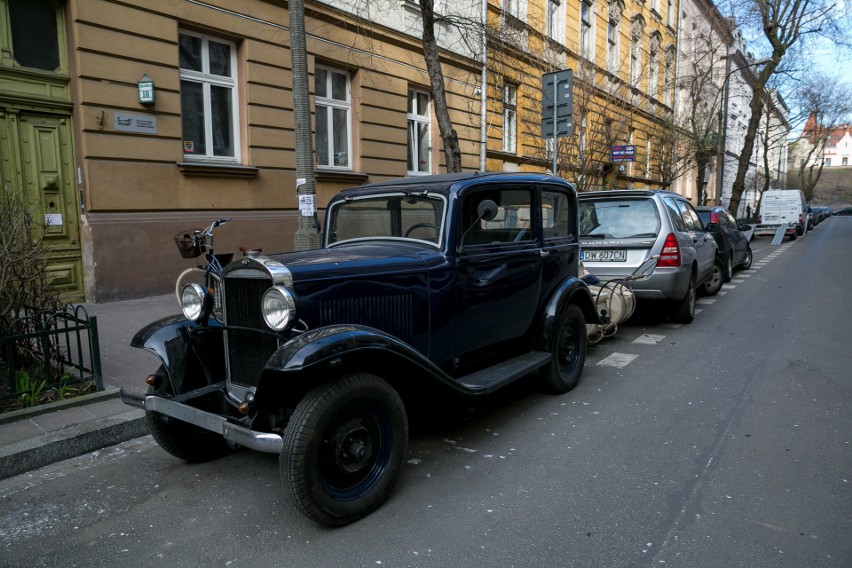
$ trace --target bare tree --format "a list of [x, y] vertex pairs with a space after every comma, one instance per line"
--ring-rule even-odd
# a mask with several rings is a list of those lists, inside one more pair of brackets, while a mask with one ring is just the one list
[[446, 100], [446, 94], [444, 86], [444, 75], [441, 65], [439, 48], [435, 32], [435, 21], [434, 0], [419, 0], [423, 28], [422, 41], [425, 60], [433, 97], [433, 104], [443, 144], [447, 172], [458, 172], [462, 171], [461, 152], [457, 133], [450, 118]]
[[769, 54], [764, 65], [757, 71], [752, 96], [749, 104], [751, 112], [745, 136], [744, 145], [739, 157], [737, 173], [733, 185], [729, 209], [734, 215], [738, 211], [753, 153], [767, 86], [771, 77], [778, 71], [786, 55], [793, 50], [803, 48], [803, 42], [812, 37], [827, 36], [843, 41], [846, 35], [843, 20], [849, 18], [844, 14], [838, 14], [835, 2], [831, 0], [739, 0], [730, 5], [738, 24], [748, 32], [759, 33], [761, 41], [756, 42], [756, 47], [765, 49]]
[[823, 157], [825, 149], [835, 128], [847, 119], [852, 112], [852, 86], [842, 82], [838, 76], [820, 72], [813, 72], [804, 78], [796, 94], [797, 101], [801, 109], [808, 117], [798, 144], [798, 158], [800, 162], [797, 168], [797, 175], [806, 198], [810, 200], [821, 175], [825, 164]]

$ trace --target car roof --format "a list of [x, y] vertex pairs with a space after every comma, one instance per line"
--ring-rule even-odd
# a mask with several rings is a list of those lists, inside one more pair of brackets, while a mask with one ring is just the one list
[[685, 199], [682, 195], [666, 190], [646, 190], [626, 189], [622, 190], [607, 190], [584, 192], [577, 194], [580, 199], [588, 198], [607, 197], [651, 197], [656, 195], [663, 196], [667, 196]]
[[451, 193], [456, 193], [468, 186], [477, 184], [485, 180], [495, 182], [523, 182], [557, 184], [573, 189], [570, 183], [561, 178], [545, 174], [520, 172], [467, 172], [425, 176], [413, 176], [383, 181], [355, 187], [341, 191], [335, 198], [356, 197], [384, 190], [390, 191], [397, 190], [402, 191], [423, 190], [447, 195]]

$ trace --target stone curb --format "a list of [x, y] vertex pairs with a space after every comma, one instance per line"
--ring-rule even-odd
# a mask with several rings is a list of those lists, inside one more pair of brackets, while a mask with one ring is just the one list
[[104, 390], [66, 399], [32, 407], [13, 411], [0, 414], [0, 425], [14, 422], [65, 409], [116, 398], [120, 396], [120, 388], [109, 387]]
[[66, 427], [61, 430], [0, 447], [0, 480], [40, 468], [53, 463], [78, 456], [148, 434], [144, 410], [136, 409], [124, 413], [73, 426]]

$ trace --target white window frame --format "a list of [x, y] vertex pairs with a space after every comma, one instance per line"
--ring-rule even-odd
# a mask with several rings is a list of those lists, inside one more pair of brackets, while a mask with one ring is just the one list
[[566, 28], [565, 16], [566, 12], [566, 0], [546, 0], [547, 4], [547, 36], [561, 45], [564, 44]]
[[[319, 141], [318, 120], [315, 120], [315, 127], [316, 131], [315, 142], [317, 149], [317, 168], [327, 170], [337, 170], [352, 171], [352, 129], [351, 125], [352, 117], [351, 101], [352, 97], [351, 91], [352, 87], [351, 78], [348, 72], [344, 70], [325, 65], [316, 65], [316, 70], [324, 70], [327, 74], [326, 97], [319, 97], [315, 87], [314, 109], [317, 116], [322, 112], [326, 113], [326, 122], [328, 130], [326, 154], [330, 163], [324, 164], [319, 162]], [[335, 141], [334, 137], [333, 110], [346, 110], [346, 164], [342, 165], [333, 163], [336, 159], [334, 148]], [[346, 80], [346, 100], [331, 98], [333, 79], [334, 75], [343, 76]]]
[[641, 79], [642, 61], [642, 36], [644, 29], [642, 21], [635, 18], [631, 25], [630, 68], [630, 83], [634, 88], [638, 88]]
[[610, 18], [607, 22], [607, 70], [614, 75], [618, 75], [619, 67], [619, 35], [620, 37], [619, 21], [614, 18]]
[[[407, 148], [407, 165], [409, 156], [420, 156], [419, 140], [415, 126], [420, 125], [426, 125], [427, 131], [428, 147], [426, 151], [425, 169], [420, 168], [413, 170], [407, 167], [407, 174], [411, 176], [420, 175], [428, 175], [431, 173], [432, 151], [432, 133], [431, 116], [432, 98], [430, 93], [426, 90], [413, 88], [408, 88], [408, 99], [413, 101], [415, 109], [407, 109], [407, 135], [408, 139]], [[417, 108], [418, 102], [418, 95], [425, 95], [427, 98], [427, 109], [421, 109]]]
[[659, 91], [659, 53], [660, 49], [659, 40], [655, 37], [652, 36], [650, 45], [649, 56], [648, 90], [648, 94], [653, 98], [657, 98]]
[[[181, 29], [178, 35], [201, 39], [202, 71], [197, 71], [183, 68], [179, 70], [180, 81], [192, 82], [201, 85], [204, 110], [204, 141], [205, 151], [202, 155], [197, 152], [193, 141], [184, 140], [184, 159], [188, 161], [240, 163], [241, 157], [239, 99], [239, 94], [237, 86], [237, 49], [235, 43], [218, 37], [201, 34]], [[229, 89], [231, 101], [229, 119], [232, 136], [233, 156], [221, 155], [214, 154], [213, 133], [213, 124], [211, 100], [211, 90], [213, 86]], [[209, 45], [211, 41], [218, 44], [227, 45], [230, 49], [230, 76], [215, 75], [210, 73], [209, 64]]]
[[580, 0], [580, 37], [579, 39], [580, 55], [585, 58], [590, 60], [594, 60], [594, 7], [591, 1], [585, 0]]
[[509, 82], [504, 82], [503, 95], [503, 151], [507, 153], [517, 154], [517, 106], [518, 86]]
[[674, 0], [667, 0], [666, 17], [666, 25], [671, 28], [674, 24]]

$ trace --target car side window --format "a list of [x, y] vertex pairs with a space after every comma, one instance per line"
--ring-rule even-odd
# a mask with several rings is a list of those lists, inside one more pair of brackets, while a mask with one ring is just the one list
[[678, 199], [677, 204], [681, 212], [687, 230], [703, 231], [705, 230], [703, 224], [697, 214], [689, 203]]
[[575, 234], [576, 217], [573, 213], [568, 196], [564, 193], [555, 191], [543, 190], [541, 193], [541, 214], [543, 231], [543, 235], [546, 240], [569, 238], [573, 238]]
[[[514, 243], [531, 241], [533, 237], [532, 222], [532, 193], [528, 190], [506, 188], [498, 190], [474, 191], [465, 196], [462, 208], [463, 227], [466, 229], [463, 238], [463, 246], [501, 243]], [[497, 214], [490, 220], [482, 219], [478, 220], [478, 207], [484, 200], [490, 200], [497, 204]]]
[[671, 198], [665, 198], [663, 199], [670, 218], [676, 230], [682, 232], [687, 230], [682, 214], [675, 199]]

